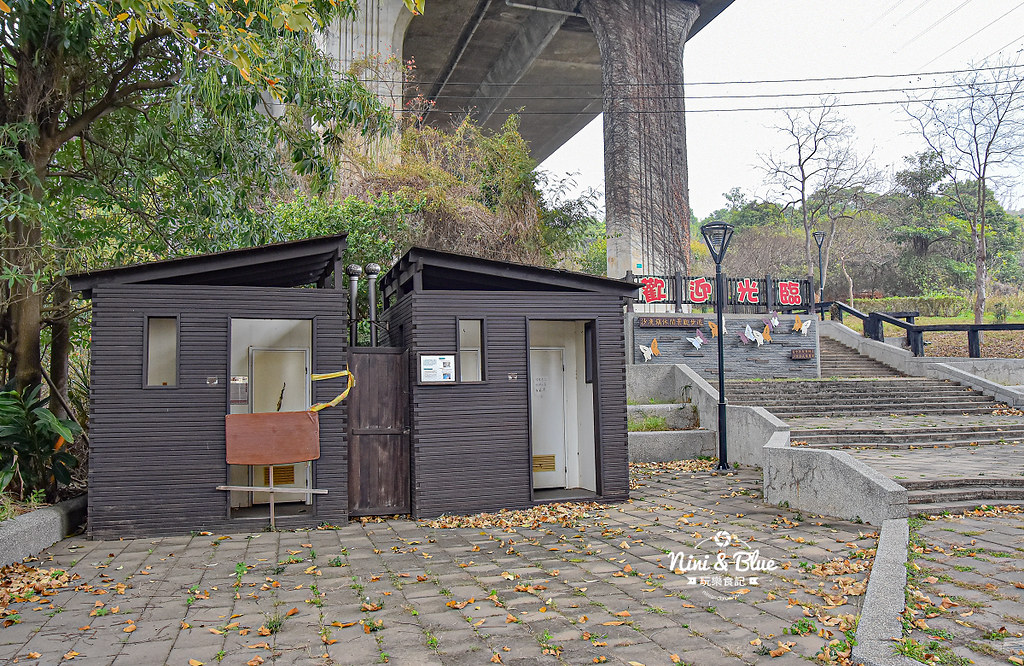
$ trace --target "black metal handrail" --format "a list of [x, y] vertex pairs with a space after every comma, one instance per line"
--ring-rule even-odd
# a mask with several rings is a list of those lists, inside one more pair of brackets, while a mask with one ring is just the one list
[[843, 323], [843, 314], [846, 313], [858, 318], [863, 322], [867, 322], [870, 316], [847, 304], [840, 301], [834, 301], [832, 302], [826, 302], [819, 304], [823, 307], [827, 306], [830, 308], [834, 305], [839, 316], [837, 318], [839, 322]]
[[[890, 324], [905, 330], [908, 347], [915, 356], [924, 356], [924, 332], [951, 332], [962, 331], [968, 334], [968, 358], [981, 358], [981, 341], [983, 331], [1008, 331], [1017, 330], [1024, 331], [1024, 323], [958, 324], [937, 324], [923, 325], [914, 323], [915, 318], [920, 316], [920, 312], [878, 312], [865, 314], [839, 301], [834, 302], [840, 312], [845, 312], [858, 317], [864, 322], [864, 337], [884, 342], [884, 324]], [[840, 315], [839, 321], [843, 321]]]

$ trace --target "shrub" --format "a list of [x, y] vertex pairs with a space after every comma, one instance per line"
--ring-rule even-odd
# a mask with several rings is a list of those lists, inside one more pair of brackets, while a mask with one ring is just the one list
[[80, 429], [72, 420], [60, 420], [45, 406], [48, 398], [40, 398], [41, 386], [37, 385], [20, 392], [16, 390], [0, 392], [0, 492], [13, 483], [12, 488], [21, 498], [35, 490], [45, 490], [49, 500], [56, 499], [56, 483], [67, 484], [71, 481], [71, 472], [78, 464], [78, 460], [62, 448], [66, 442], [71, 442]]
[[971, 306], [968, 298], [957, 295], [928, 295], [911, 297], [889, 297], [873, 299], [854, 299], [853, 307], [865, 313], [880, 312], [891, 312], [918, 311], [923, 317], [955, 317], [966, 311], [969, 311]]

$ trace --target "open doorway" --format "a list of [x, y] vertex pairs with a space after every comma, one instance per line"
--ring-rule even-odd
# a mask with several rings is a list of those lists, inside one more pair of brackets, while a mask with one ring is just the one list
[[[229, 414], [307, 411], [311, 405], [310, 361], [312, 345], [312, 324], [311, 320], [255, 319], [233, 318], [231, 322], [231, 373]], [[229, 465], [228, 482], [232, 485], [269, 487], [273, 478], [273, 487], [312, 488], [312, 462], [303, 462], [285, 465], [274, 465], [272, 471], [268, 465]], [[253, 491], [230, 491], [230, 506], [233, 517], [243, 517], [249, 514], [264, 516], [269, 498], [268, 493]], [[274, 497], [280, 514], [294, 514], [308, 512], [313, 495], [289, 494]]]
[[593, 350], [588, 350], [588, 330], [593, 323], [585, 321], [564, 321], [537, 320], [529, 322], [530, 441], [534, 495], [536, 499], [558, 499], [590, 496], [597, 493], [594, 385], [588, 368], [593, 359]]

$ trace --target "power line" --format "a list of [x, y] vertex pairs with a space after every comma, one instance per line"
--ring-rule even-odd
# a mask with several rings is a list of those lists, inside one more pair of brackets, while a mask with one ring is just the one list
[[[685, 109], [686, 114], [703, 113], [752, 112], [802, 110], [818, 109], [822, 107], [820, 103], [812, 105], [801, 105], [766, 107], [753, 107], [698, 109]], [[872, 101], [831, 104], [835, 108], [903, 105], [915, 103], [917, 100], [882, 100]], [[582, 112], [576, 111], [532, 111], [521, 110], [499, 112], [520, 116], [578, 116]], [[677, 110], [629, 110], [613, 112], [641, 115], [654, 114], [659, 115], [682, 112]], [[976, 98], [971, 95], [930, 98], [929, 102], [953, 101]], [[433, 108], [431, 112], [461, 115], [468, 112], [465, 110], [448, 110]], [[1013, 92], [992, 93], [988, 96], [1000, 96], [1018, 94]], [[410, 113], [417, 113], [414, 111], [406, 111]]]
[[997, 54], [1001, 52], [1015, 43], [1024, 40], [1024, 34], [1022, 34], [988, 55], [985, 59], [987, 60]]
[[1024, 6], [1024, 1], [1017, 5], [1000, 16], [976, 31], [923, 65], [922, 67], [927, 67], [937, 60], [949, 53], [977, 35], [1018, 9]]
[[[696, 100], [759, 99], [835, 96], [890, 93], [895, 92], [912, 92], [932, 90], [957, 89], [962, 85], [958, 83], [936, 85], [893, 88], [880, 88], [861, 90], [772, 93], [705, 95], [646, 95], [641, 98], [647, 100], [671, 100], [675, 99]], [[488, 100], [589, 100], [598, 99], [600, 96], [538, 95], [509, 95], [501, 98], [490, 96], [477, 98], [481, 101]], [[464, 95], [455, 94], [439, 95], [434, 99], [465, 99]], [[999, 85], [1003, 81], [979, 81], [974, 84], [978, 86]]]
[[902, 45], [897, 51], [898, 53], [921, 37], [929, 32], [972, 1], [973, 0], [964, 0], [961, 4], [948, 12]]
[[899, 6], [903, 4], [907, 0], [896, 0], [890, 7], [881, 14], [877, 16], [875, 20], [870, 24], [867, 27], [869, 30], [879, 23], [883, 19], [890, 14]]
[[[1024, 65], [1012, 64], [926, 72], [915, 72], [884, 74], [874, 74], [828, 77], [819, 77], [738, 81], [719, 81], [685, 82], [685, 86], [753, 85], [760, 84], [798, 83], [844, 81], [884, 78], [920, 77], [982, 72], [1018, 68]], [[488, 83], [489, 86], [500, 87], [549, 87], [557, 84], [549, 83]], [[367, 83], [392, 84], [404, 84], [408, 82], [401, 79], [360, 79]], [[558, 88], [587, 87], [600, 87], [601, 83], [557, 83]], [[629, 84], [612, 84], [612, 86], [650, 87], [669, 85], [660, 83], [633, 83]], [[482, 83], [473, 81], [459, 82], [448, 81], [445, 86], [466, 86], [479, 87]], [[424, 81], [423, 86], [430, 82]]]

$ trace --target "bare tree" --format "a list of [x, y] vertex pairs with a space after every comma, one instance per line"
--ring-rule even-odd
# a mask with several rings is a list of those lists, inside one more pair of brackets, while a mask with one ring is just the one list
[[970, 226], [976, 267], [974, 317], [975, 323], [981, 323], [984, 315], [988, 272], [987, 268], [986, 225], [985, 210], [989, 190], [1002, 178], [1008, 177], [1024, 159], [1024, 78], [1021, 66], [1014, 62], [977, 67], [952, 79], [953, 89], [945, 88], [935, 92], [931, 98], [913, 100], [905, 107], [930, 149], [939, 157], [946, 176], [952, 184], [945, 194]]
[[852, 305], [854, 290], [854, 280], [848, 268], [859, 267], [871, 269], [876, 273], [896, 258], [897, 254], [896, 246], [883, 231], [878, 222], [868, 214], [849, 216], [838, 221], [835, 227], [835, 252], [841, 268], [841, 275], [845, 283], [843, 291], [847, 303]]
[[826, 227], [827, 236], [824, 245], [824, 267], [828, 267], [837, 221], [854, 214], [865, 188], [873, 182], [875, 177], [869, 166], [869, 159], [858, 156], [852, 145], [853, 129], [837, 111], [837, 99], [822, 99], [820, 108], [785, 112], [785, 121], [775, 127], [789, 143], [782, 152], [759, 156], [773, 195], [782, 199], [785, 206], [792, 208], [802, 222], [804, 233], [804, 257], [808, 279], [814, 278], [814, 261], [812, 257], [812, 231], [819, 226]]

